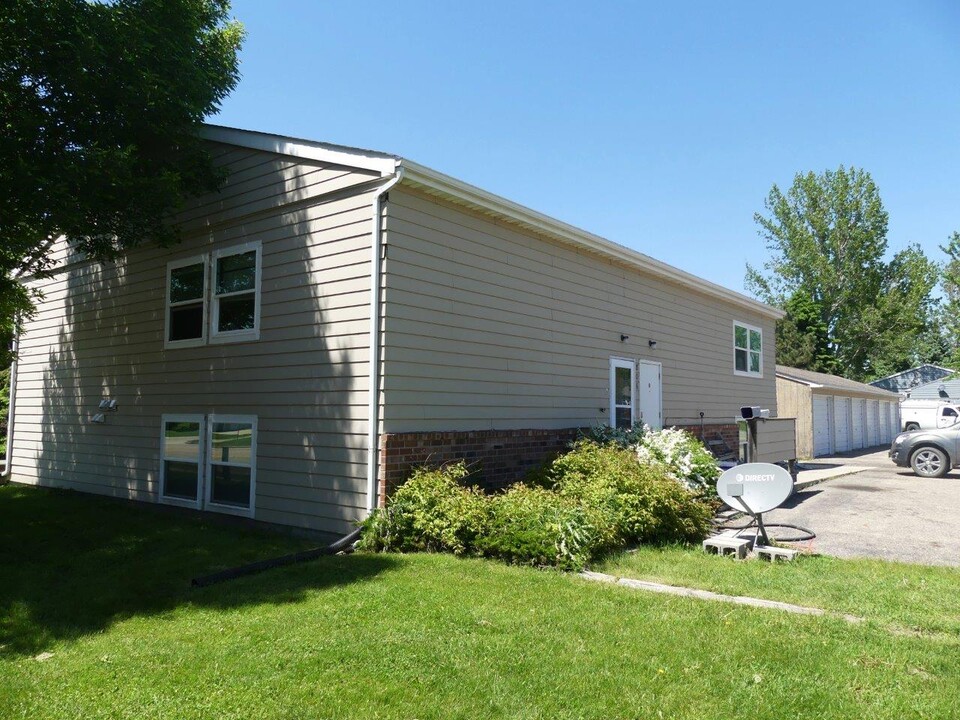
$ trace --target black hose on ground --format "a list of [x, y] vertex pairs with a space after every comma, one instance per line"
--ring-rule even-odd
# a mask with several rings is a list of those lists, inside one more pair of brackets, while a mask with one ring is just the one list
[[[777, 537], [771, 535], [771, 539], [782, 542], [799, 542], [811, 540], [816, 537], [816, 533], [808, 528], [792, 524], [784, 523], [764, 523], [764, 528], [768, 529], [773, 528], [786, 528], [800, 531], [804, 535], [795, 537]], [[716, 526], [719, 530], [745, 530], [754, 527], [758, 527], [756, 519], [752, 519], [747, 523], [743, 525], [731, 525], [727, 523], [723, 523]]]
[[334, 555], [351, 547], [360, 537], [361, 529], [358, 529], [326, 546], [303, 551], [247, 564], [215, 573], [194, 578], [190, 581], [193, 587], [202, 587], [275, 568], [312, 560], [325, 555]]

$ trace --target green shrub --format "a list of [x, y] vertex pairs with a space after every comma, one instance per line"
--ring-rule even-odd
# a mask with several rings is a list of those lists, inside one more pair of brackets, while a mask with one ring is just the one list
[[10, 371], [8, 367], [0, 371], [0, 457], [5, 457], [6, 451], [7, 427], [9, 412]]
[[519, 483], [500, 495], [489, 496], [462, 484], [468, 470], [463, 463], [437, 469], [421, 468], [388, 498], [385, 508], [377, 510], [364, 522], [360, 548], [378, 551], [441, 551], [498, 558], [511, 563], [578, 569], [604, 552], [631, 543], [687, 542], [701, 540], [708, 530], [711, 511], [693, 492], [671, 477], [668, 467], [655, 461], [639, 462], [636, 450], [583, 439], [576, 442], [570, 451], [536, 472], [542, 487]]
[[715, 495], [715, 484], [721, 473], [717, 462], [713, 455], [694, 435], [676, 428], [670, 428], [645, 433], [634, 448], [641, 463], [659, 463], [665, 467], [669, 475], [690, 489], [708, 495]]
[[482, 555], [501, 559], [512, 563], [539, 566], [555, 566], [565, 569], [581, 569], [597, 551], [597, 538], [595, 528], [590, 524], [585, 509], [573, 499], [543, 488], [518, 484], [509, 488], [505, 493], [491, 497], [488, 532], [477, 538], [477, 547]]
[[605, 550], [628, 543], [696, 542], [706, 536], [712, 512], [708, 505], [700, 501], [697, 495], [672, 478], [667, 467], [657, 462], [639, 462], [635, 451], [612, 445], [602, 445], [586, 440], [576, 442], [570, 452], [553, 462], [550, 472], [557, 493], [581, 504], [596, 531], [598, 549]]
[[488, 500], [478, 489], [463, 487], [462, 481], [468, 474], [465, 463], [461, 462], [444, 468], [420, 468], [390, 496], [386, 508], [377, 509], [363, 522], [360, 548], [379, 551], [445, 551], [457, 554], [473, 553], [475, 538], [485, 531], [489, 513]]
[[601, 424], [594, 425], [587, 429], [581, 429], [578, 433], [578, 439], [591, 441], [603, 445], [616, 445], [623, 448], [631, 447], [637, 445], [648, 431], [649, 427], [637, 421], [631, 428], [622, 428]]

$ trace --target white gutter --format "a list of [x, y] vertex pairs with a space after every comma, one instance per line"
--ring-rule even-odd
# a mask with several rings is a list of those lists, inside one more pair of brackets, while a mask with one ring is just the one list
[[8, 481], [12, 472], [12, 449], [15, 409], [17, 380], [17, 364], [18, 340], [18, 333], [14, 333], [11, 350], [13, 358], [10, 368], [9, 408], [7, 422], [7, 432], [6, 451], [3, 469], [0, 473], [0, 480]]
[[382, 197], [393, 187], [403, 179], [405, 170], [401, 167], [396, 167], [395, 175], [377, 189], [373, 204], [371, 251], [371, 274], [369, 349], [368, 452], [367, 475], [367, 512], [372, 512], [378, 505], [379, 417], [380, 353], [380, 331], [382, 228]]

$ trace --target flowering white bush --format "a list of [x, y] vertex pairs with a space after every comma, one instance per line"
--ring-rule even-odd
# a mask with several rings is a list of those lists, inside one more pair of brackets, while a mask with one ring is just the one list
[[634, 448], [639, 461], [643, 463], [656, 462], [663, 464], [670, 475], [690, 489], [700, 491], [712, 489], [720, 474], [720, 470], [715, 458], [697, 438], [688, 432], [675, 428], [654, 431], [645, 425], [643, 435]]

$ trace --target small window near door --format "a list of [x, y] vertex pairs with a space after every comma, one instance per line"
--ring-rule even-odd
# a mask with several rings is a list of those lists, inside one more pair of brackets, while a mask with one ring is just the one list
[[610, 423], [612, 427], [628, 429], [634, 425], [635, 368], [635, 363], [630, 360], [611, 358], [610, 363]]
[[203, 416], [193, 415], [164, 415], [162, 420], [160, 494], [164, 501], [196, 507], [199, 502], [202, 477], [202, 466], [201, 459]]

